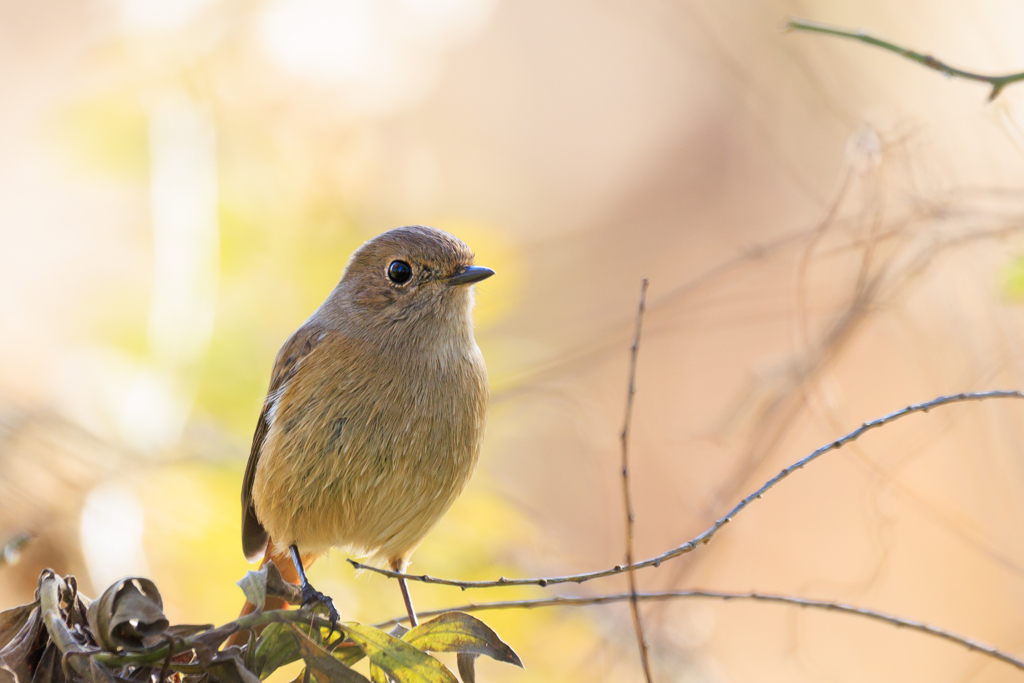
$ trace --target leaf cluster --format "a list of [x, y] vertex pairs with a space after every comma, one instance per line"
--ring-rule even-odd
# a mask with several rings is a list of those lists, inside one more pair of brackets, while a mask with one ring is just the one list
[[[473, 659], [482, 655], [522, 667], [518, 655], [480, 620], [462, 612], [447, 612], [408, 631], [399, 625], [390, 633], [354, 622], [333, 625], [312, 609], [263, 611], [266, 595], [288, 596], [295, 588], [283, 582], [271, 564], [238, 582], [257, 610], [216, 628], [211, 625], [171, 625], [163, 613], [163, 603], [157, 586], [147, 578], [131, 577], [115, 582], [96, 601], [79, 594], [74, 576], [61, 577], [48, 568], [41, 573], [35, 601], [0, 613], [0, 683], [60, 683], [75, 681], [94, 683], [154, 681], [161, 683], [258, 683], [282, 666], [301, 659], [306, 664], [296, 681], [303, 683], [367, 682], [367, 678], [350, 667], [367, 657], [373, 683], [459, 683], [451, 671], [428, 652], [458, 652], [458, 667], [463, 683], [474, 683]], [[235, 635], [243, 641], [241, 645], [227, 643]]]

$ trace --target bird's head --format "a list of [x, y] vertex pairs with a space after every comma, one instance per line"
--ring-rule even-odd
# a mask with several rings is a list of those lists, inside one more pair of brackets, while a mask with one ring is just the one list
[[444, 231], [424, 226], [405, 226], [388, 231], [368, 241], [354, 253], [336, 291], [345, 298], [353, 313], [373, 327], [407, 323], [428, 324], [431, 319], [443, 326], [447, 322], [456, 325], [467, 325], [473, 301], [471, 285], [493, 275], [493, 271], [473, 264], [474, 255], [465, 243]]

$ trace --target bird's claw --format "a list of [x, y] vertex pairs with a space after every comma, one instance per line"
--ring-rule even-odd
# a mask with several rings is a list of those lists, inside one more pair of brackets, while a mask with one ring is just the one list
[[336, 609], [331, 598], [316, 590], [307, 582], [302, 588], [302, 595], [303, 597], [302, 608], [308, 608], [317, 603], [324, 604], [327, 608], [330, 621], [330, 630], [327, 637], [329, 639], [340, 619], [340, 615]]

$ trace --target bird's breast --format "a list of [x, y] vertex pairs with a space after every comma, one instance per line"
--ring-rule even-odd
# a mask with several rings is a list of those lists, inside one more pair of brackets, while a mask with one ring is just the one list
[[305, 545], [346, 545], [371, 551], [397, 552], [403, 546], [414, 547], [460, 493], [475, 466], [483, 434], [488, 398], [485, 366], [476, 346], [437, 348], [434, 353], [405, 354], [389, 352], [346, 338], [323, 340], [278, 399], [253, 489], [257, 512], [273, 538], [305, 539]]

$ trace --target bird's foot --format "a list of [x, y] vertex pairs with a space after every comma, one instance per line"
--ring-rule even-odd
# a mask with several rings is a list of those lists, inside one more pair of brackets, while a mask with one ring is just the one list
[[302, 606], [304, 608], [310, 607], [317, 603], [324, 604], [327, 608], [331, 626], [328, 638], [329, 639], [340, 619], [339, 614], [336, 609], [331, 598], [313, 588], [307, 581], [301, 587], [303, 599]]

